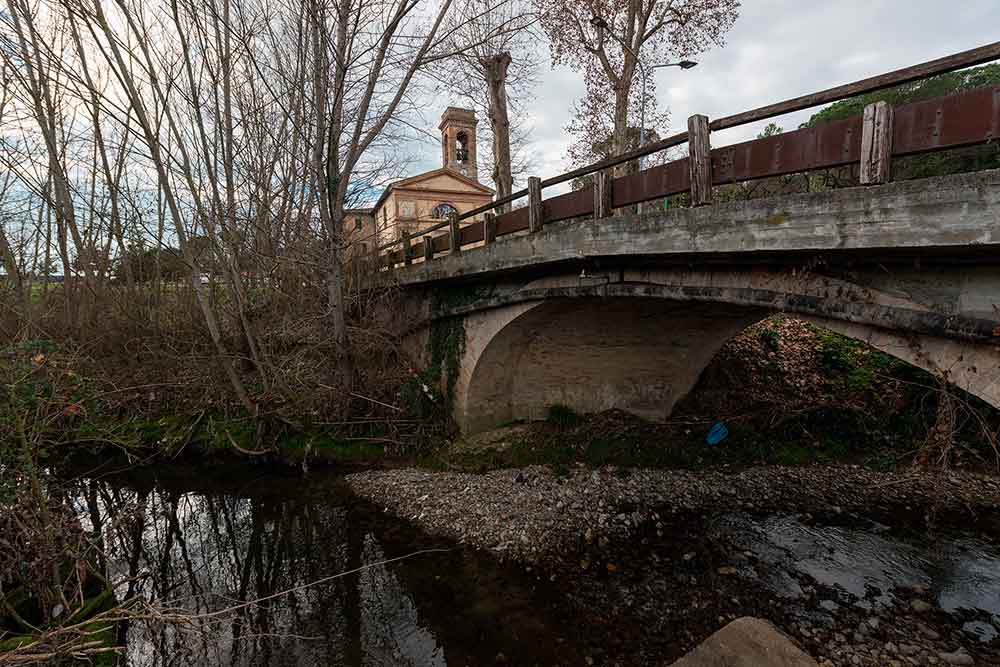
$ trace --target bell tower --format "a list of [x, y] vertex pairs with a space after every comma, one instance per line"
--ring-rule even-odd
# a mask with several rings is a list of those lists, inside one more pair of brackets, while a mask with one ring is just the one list
[[449, 168], [469, 178], [478, 181], [476, 143], [476, 128], [478, 121], [473, 110], [455, 107], [448, 107], [442, 115], [439, 127], [442, 138], [442, 163], [445, 168]]

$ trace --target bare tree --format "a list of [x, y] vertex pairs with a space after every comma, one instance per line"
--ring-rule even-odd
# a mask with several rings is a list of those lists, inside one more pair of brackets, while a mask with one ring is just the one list
[[[348, 323], [360, 316], [362, 290], [348, 291], [348, 239], [343, 232], [346, 211], [401, 174], [420, 108], [420, 84], [430, 66], [465, 55], [515, 29], [510, 20], [445, 38], [443, 26], [460, 28], [473, 17], [446, 0], [6, 0], [7, 10], [0, 17], [5, 90], [0, 158], [11, 174], [5, 210], [22, 201], [0, 236], [5, 271], [20, 285], [28, 265], [65, 273], [67, 283], [51, 292], [63, 297], [67, 327], [78, 336], [87, 324], [107, 330], [106, 316], [120, 317], [125, 330], [146, 321], [159, 336], [190, 305], [193, 331], [203, 332], [239, 404], [253, 416], [262, 413], [262, 402], [294, 403], [314, 399], [304, 386], [303, 367], [328, 390], [349, 396], [353, 377]], [[166, 285], [176, 273], [173, 259], [183, 257], [187, 286]], [[320, 365], [289, 361], [289, 349], [327, 361]], [[339, 368], [340, 384], [321, 377], [327, 368]], [[53, 248], [59, 263], [47, 261]], [[27, 318], [30, 305], [17, 307]]]
[[[596, 127], [604, 127], [600, 119], [587, 120], [609, 97], [614, 100], [611, 127], [612, 155], [620, 155], [628, 149], [628, 127], [638, 125], [635, 110], [642, 105], [633, 103], [633, 89], [644, 74], [647, 78], [647, 97], [654, 97], [650, 71], [641, 68], [665, 57], [689, 57], [715, 45], [722, 45], [725, 35], [735, 22], [740, 5], [739, 0], [562, 0], [548, 1], [536, 0], [544, 29], [549, 38], [553, 63], [567, 65], [584, 72], [588, 97], [576, 112], [584, 120], [569, 128], [584, 133], [582, 145], [603, 141], [606, 136], [589, 134]], [[616, 171], [623, 174], [623, 166]]]

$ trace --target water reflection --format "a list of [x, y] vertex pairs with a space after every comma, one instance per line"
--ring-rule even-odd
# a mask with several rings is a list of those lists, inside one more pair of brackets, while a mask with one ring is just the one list
[[[182, 485], [93, 478], [71, 485], [72, 503], [101, 545], [101, 567], [112, 576], [118, 601], [136, 598], [182, 609], [192, 620], [181, 624], [145, 620], [122, 623], [118, 638], [126, 650], [119, 663], [139, 667], [194, 665], [405, 665], [492, 664], [500, 652], [509, 656], [529, 650], [533, 664], [558, 633], [558, 622], [549, 622], [531, 587], [493, 563], [463, 552], [434, 553], [389, 563], [384, 561], [436, 544], [414, 530], [378, 515], [349, 497], [335, 478], [304, 484], [299, 480], [257, 480], [228, 491], [188, 490]], [[564, 644], [559, 655], [546, 656], [543, 664], [575, 663], [574, 651]], [[509, 612], [502, 622], [491, 616], [499, 609]], [[372, 566], [342, 577], [365, 564]]]
[[[360, 574], [361, 632], [364, 664], [374, 666], [422, 666], [433, 667], [446, 665], [443, 651], [430, 631], [420, 626], [416, 607], [412, 600], [404, 591], [398, 580], [385, 565], [378, 564]], [[385, 560], [385, 555], [377, 540], [370, 534], [365, 537], [363, 557], [365, 563], [380, 563]]]

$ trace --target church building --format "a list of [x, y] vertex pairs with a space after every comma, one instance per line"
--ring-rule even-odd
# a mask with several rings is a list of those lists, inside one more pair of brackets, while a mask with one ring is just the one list
[[[446, 220], [452, 210], [461, 214], [491, 202], [495, 191], [479, 183], [477, 165], [476, 126], [478, 122], [474, 111], [455, 107], [448, 107], [442, 115], [439, 127], [441, 134], [441, 167], [427, 172], [396, 181], [387, 186], [371, 211], [369, 219], [376, 229], [380, 245], [399, 239], [404, 231], [413, 236], [419, 236], [423, 230]], [[472, 219], [462, 221], [464, 225], [483, 218], [479, 215]], [[355, 219], [348, 215], [347, 225], [357, 225]], [[446, 234], [448, 230], [442, 229], [433, 234]]]

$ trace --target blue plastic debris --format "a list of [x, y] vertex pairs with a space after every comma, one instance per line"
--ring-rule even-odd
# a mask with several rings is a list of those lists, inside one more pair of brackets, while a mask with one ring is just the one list
[[716, 445], [727, 437], [729, 433], [728, 429], [724, 423], [720, 422], [716, 422], [709, 431], [706, 437], [706, 441], [708, 445]]

